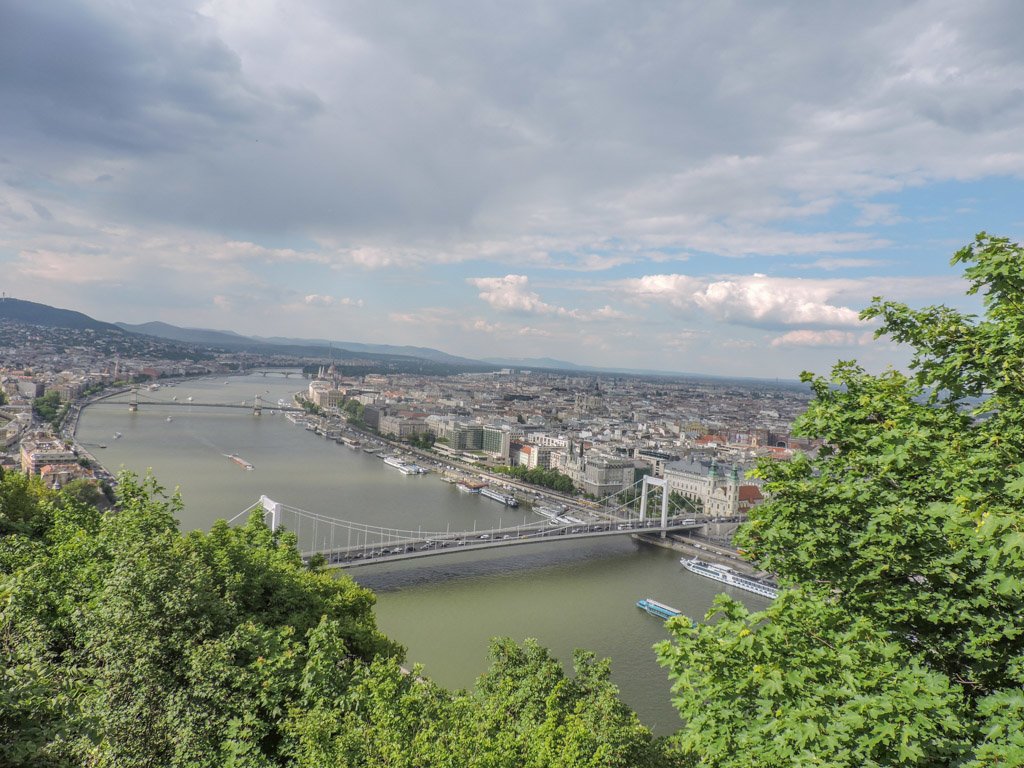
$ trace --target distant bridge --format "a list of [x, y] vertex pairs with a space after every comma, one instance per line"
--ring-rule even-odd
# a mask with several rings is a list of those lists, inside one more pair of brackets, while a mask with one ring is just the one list
[[[176, 399], [168, 400], [148, 397], [137, 389], [133, 389], [96, 402], [106, 404], [127, 404], [130, 411], [137, 411], [140, 405], [149, 405], [163, 407], [185, 407], [230, 408], [251, 410], [258, 415], [265, 409], [301, 413], [303, 409], [293, 405], [284, 405], [263, 401], [259, 394], [255, 395], [253, 399], [247, 399], [230, 403], [218, 402], [197, 402], [188, 397], [183, 400]], [[129, 395], [127, 400], [114, 398], [125, 394]]]
[[285, 378], [290, 378], [293, 376], [301, 378], [307, 376], [302, 371], [275, 369], [252, 369], [245, 372], [250, 375], [259, 374], [264, 377], [271, 376], [282, 376]]
[[[215, 403], [172, 401], [139, 401], [154, 405], [177, 407], [198, 407], [221, 408], [232, 408], [252, 410], [255, 406], [255, 401], [251, 401], [247, 400], [233, 403]], [[286, 412], [303, 412], [303, 409], [296, 406], [285, 406], [272, 403], [261, 402], [262, 408]]]
[[[694, 530], [704, 525], [704, 521], [678, 514], [669, 514], [667, 489], [663, 479], [646, 476], [629, 490], [642, 486], [641, 496], [632, 502], [591, 514], [588, 520], [568, 519], [568, 515], [527, 524], [469, 531], [426, 531], [384, 527], [341, 520], [276, 502], [265, 496], [229, 520], [231, 524], [257, 511], [261, 512], [271, 529], [285, 528], [297, 534], [305, 561], [320, 555], [330, 567], [346, 568], [461, 552], [549, 542], [564, 542], [582, 539], [658, 532], [663, 537], [669, 532]], [[648, 492], [651, 487], [661, 487], [660, 515], [648, 517]]]

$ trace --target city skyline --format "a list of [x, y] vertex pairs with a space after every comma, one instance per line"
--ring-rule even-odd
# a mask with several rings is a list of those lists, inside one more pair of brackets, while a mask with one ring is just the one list
[[590, 366], [786, 378], [854, 357], [873, 369], [905, 360], [856, 316], [873, 297], [978, 310], [948, 258], [981, 230], [1021, 240], [1024, 156], [1018, 136], [1024, 112], [1024, 58], [1016, 38], [1024, 8], [1012, 3], [870, 3], [851, 7], [655, 4], [633, 7], [576, 3], [372, 8], [353, 3], [211, 2], [135, 7], [86, 2], [5, 6], [0, 27], [0, 97], [8, 109], [0, 130], [0, 262], [6, 295], [84, 312], [100, 320], [222, 329], [247, 335], [321, 338], [430, 347], [466, 357], [550, 357]]

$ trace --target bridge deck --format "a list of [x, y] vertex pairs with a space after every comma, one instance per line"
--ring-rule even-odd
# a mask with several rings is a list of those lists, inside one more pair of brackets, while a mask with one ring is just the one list
[[673, 532], [698, 529], [702, 524], [688, 523], [671, 523], [665, 528], [660, 528], [660, 520], [652, 519], [641, 523], [596, 523], [565, 527], [535, 528], [528, 531], [513, 529], [490, 532], [452, 534], [446, 537], [436, 537], [402, 541], [397, 543], [338, 548], [328, 551], [302, 553], [305, 561], [318, 553], [327, 560], [327, 567], [348, 568], [463, 552], [542, 543], [572, 541], [581, 539], [649, 533]]
[[[253, 403], [242, 404], [238, 403], [217, 403], [174, 401], [139, 399], [138, 405], [156, 406], [185, 407], [230, 408], [251, 410], [255, 407]], [[282, 405], [266, 402], [261, 404], [261, 409], [268, 411], [273, 410], [277, 411], [301, 413], [304, 409], [294, 406]], [[130, 400], [124, 399], [118, 400], [109, 399], [95, 404], [100, 405], [128, 405]]]

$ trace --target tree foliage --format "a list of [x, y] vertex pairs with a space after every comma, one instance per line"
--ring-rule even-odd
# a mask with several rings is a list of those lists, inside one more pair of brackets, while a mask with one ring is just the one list
[[[891, 370], [873, 376], [852, 362], [838, 362], [829, 378], [804, 374], [816, 397], [794, 427], [794, 434], [825, 439], [818, 455], [759, 465], [770, 500], [752, 511], [737, 543], [790, 589], [767, 610], [749, 616], [731, 601], [721, 601], [699, 628], [676, 621], [673, 642], [659, 648], [677, 688], [676, 703], [689, 726], [678, 739], [682, 753], [707, 765], [1024, 765], [1024, 618], [1024, 346], [1024, 248], [983, 234], [953, 257], [985, 304], [982, 318], [939, 306], [918, 310], [876, 298], [861, 317], [879, 322], [878, 333], [912, 346], [911, 376]], [[734, 750], [757, 759], [739, 762]]]
[[341, 409], [346, 415], [347, 421], [357, 425], [364, 425], [363, 419], [365, 406], [362, 402], [353, 399], [346, 400]]
[[52, 425], [56, 429], [67, 410], [67, 405], [62, 404], [59, 394], [56, 390], [50, 390], [40, 397], [34, 399], [32, 405], [35, 416], [41, 420]]
[[570, 477], [554, 469], [549, 469], [541, 467], [536, 467], [531, 469], [521, 466], [496, 466], [493, 471], [504, 474], [526, 483], [548, 488], [560, 492], [570, 494], [575, 493], [576, 488]]
[[408, 436], [407, 442], [414, 447], [426, 450], [432, 448], [436, 440], [434, 435], [426, 432], [421, 433], [414, 433]]
[[375, 629], [372, 594], [344, 576], [302, 563], [293, 533], [270, 530], [257, 513], [238, 529], [218, 521], [209, 532], [178, 532], [179, 498], [166, 496], [152, 478], [120, 477], [116, 510], [101, 513], [80, 491], [54, 493], [34, 479], [11, 473], [0, 481], [0, 765], [15, 767], [264, 766], [477, 766], [491, 768], [546, 765], [571, 767], [660, 765], [664, 749], [617, 698], [606, 663], [579, 654], [574, 677], [567, 677], [554, 659], [533, 643], [496, 642], [493, 665], [476, 690], [451, 692], [401, 668], [402, 650]]

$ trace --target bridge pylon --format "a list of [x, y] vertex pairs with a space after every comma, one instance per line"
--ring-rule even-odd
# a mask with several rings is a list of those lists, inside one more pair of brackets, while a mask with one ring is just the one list
[[261, 495], [258, 504], [263, 506], [265, 520], [269, 517], [268, 526], [273, 530], [277, 530], [281, 523], [281, 519], [282, 505], [272, 500], [265, 495]]
[[129, 402], [128, 406], [129, 412], [137, 412], [139, 404], [138, 395], [138, 388], [133, 386], [130, 392]]
[[641, 497], [640, 520], [644, 521], [647, 516], [648, 491], [650, 486], [659, 487], [662, 489], [661, 511], [661, 530], [660, 534], [661, 538], [666, 538], [666, 529], [668, 525], [669, 492], [666, 479], [645, 475], [643, 478], [643, 483]]
[[262, 405], [261, 396], [256, 393], [255, 397], [253, 413], [254, 416], [261, 416], [262, 412]]

